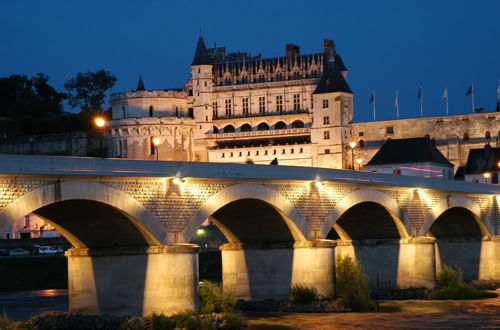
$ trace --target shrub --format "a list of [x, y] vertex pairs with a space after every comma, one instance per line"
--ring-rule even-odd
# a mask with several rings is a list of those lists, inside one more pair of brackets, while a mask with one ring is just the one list
[[224, 315], [225, 321], [224, 329], [232, 330], [236, 330], [241, 328], [245, 326], [245, 322], [243, 318], [240, 315], [232, 313], [228, 313]]
[[361, 311], [374, 310], [376, 306], [370, 297], [368, 286], [368, 277], [364, 274], [358, 261], [348, 256], [343, 256], [336, 259], [336, 273], [335, 296], [339, 298], [344, 306], [354, 311]]
[[465, 284], [459, 286], [449, 287], [440, 288], [436, 289], [432, 297], [435, 299], [443, 300], [454, 299], [474, 299], [491, 298], [498, 297], [497, 293], [485, 291], [480, 290]]
[[299, 285], [293, 285], [290, 291], [290, 299], [293, 303], [300, 304], [304, 304], [311, 303], [315, 300], [317, 299], [317, 292], [315, 288], [311, 286]]
[[464, 285], [463, 278], [463, 272], [459, 267], [454, 268], [443, 264], [442, 270], [438, 273], [436, 287], [439, 288], [445, 288], [458, 287]]
[[3, 330], [17, 330], [22, 328], [20, 327], [18, 327], [14, 321], [10, 320], [6, 311], [4, 308], [0, 316], [0, 329]]
[[221, 288], [215, 284], [211, 282], [207, 281], [203, 281], [200, 287], [200, 307], [199, 309], [200, 313], [230, 313], [234, 311], [235, 307], [236, 301], [234, 297], [231, 293], [223, 293]]

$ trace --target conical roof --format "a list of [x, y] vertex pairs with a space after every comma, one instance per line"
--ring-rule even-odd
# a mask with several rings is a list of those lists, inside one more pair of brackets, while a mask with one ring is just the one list
[[191, 65], [193, 66], [196, 65], [201, 65], [210, 64], [209, 55], [202, 36], [200, 35], [198, 39], [198, 41], [193, 61]]
[[145, 91], [145, 87], [142, 79], [142, 76], [140, 75], [137, 86], [136, 91]]
[[313, 94], [337, 92], [353, 93], [343, 75], [341, 70], [345, 70], [344, 62], [337, 63], [337, 61], [332, 59], [336, 58], [331, 56], [331, 59], [326, 63], [324, 71], [322, 76]]

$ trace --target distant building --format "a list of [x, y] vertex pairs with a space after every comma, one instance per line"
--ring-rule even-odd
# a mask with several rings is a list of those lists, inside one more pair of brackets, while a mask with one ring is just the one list
[[61, 236], [51, 224], [47, 222], [43, 219], [33, 214], [29, 214], [13, 223], [10, 228], [10, 230], [6, 232], [2, 238], [9, 239], [14, 239], [50, 237], [59, 237]]
[[465, 166], [463, 172], [464, 180], [470, 182], [476, 182], [494, 184], [499, 184], [500, 160], [500, 147], [492, 148], [488, 143], [484, 148], [478, 149], [471, 149]]
[[393, 139], [386, 141], [380, 149], [368, 163], [364, 166], [364, 170], [381, 173], [401, 175], [416, 176], [428, 178], [438, 178], [442, 179], [453, 180], [453, 166], [434, 145], [428, 137], [421, 138]]

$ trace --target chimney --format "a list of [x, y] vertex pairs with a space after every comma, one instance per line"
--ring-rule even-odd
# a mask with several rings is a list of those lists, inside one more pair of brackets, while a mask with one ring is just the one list
[[289, 59], [291, 59], [300, 54], [300, 47], [296, 45], [292, 44], [286, 44], [286, 57]]
[[324, 39], [324, 58], [327, 60], [331, 49], [332, 51], [333, 49], [333, 55], [335, 55], [335, 45], [333, 41], [334, 40], [328, 39]]

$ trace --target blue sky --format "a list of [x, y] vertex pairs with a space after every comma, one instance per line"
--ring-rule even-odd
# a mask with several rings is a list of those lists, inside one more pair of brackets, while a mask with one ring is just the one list
[[42, 71], [51, 77], [50, 81], [57, 89], [63, 90], [63, 83], [80, 71], [93, 71], [103, 68], [112, 72], [119, 80], [112, 91], [118, 92], [135, 88], [139, 74], [143, 75], [146, 89], [164, 89], [182, 86], [187, 78], [200, 27], [207, 45], [226, 46], [229, 51], [245, 51], [269, 57], [284, 54], [284, 43], [300, 44], [302, 53], [322, 50], [322, 39], [329, 38], [336, 40], [337, 49], [350, 71], [348, 80], [355, 94], [355, 121], [371, 120], [373, 116], [369, 100], [372, 89], [377, 92], [377, 119], [395, 119], [394, 94], [399, 89], [400, 117], [414, 117], [419, 115], [418, 88], [423, 87], [425, 116], [444, 114], [444, 100], [440, 97], [445, 86], [449, 89], [450, 113], [466, 113], [471, 111], [470, 97], [464, 95], [471, 81], [475, 84], [476, 106], [494, 110], [500, 73], [500, 0], [465, 1], [459, 0], [407, 1], [237, 1], [132, 1], [0, 0], [0, 77], [16, 73], [31, 75]]

